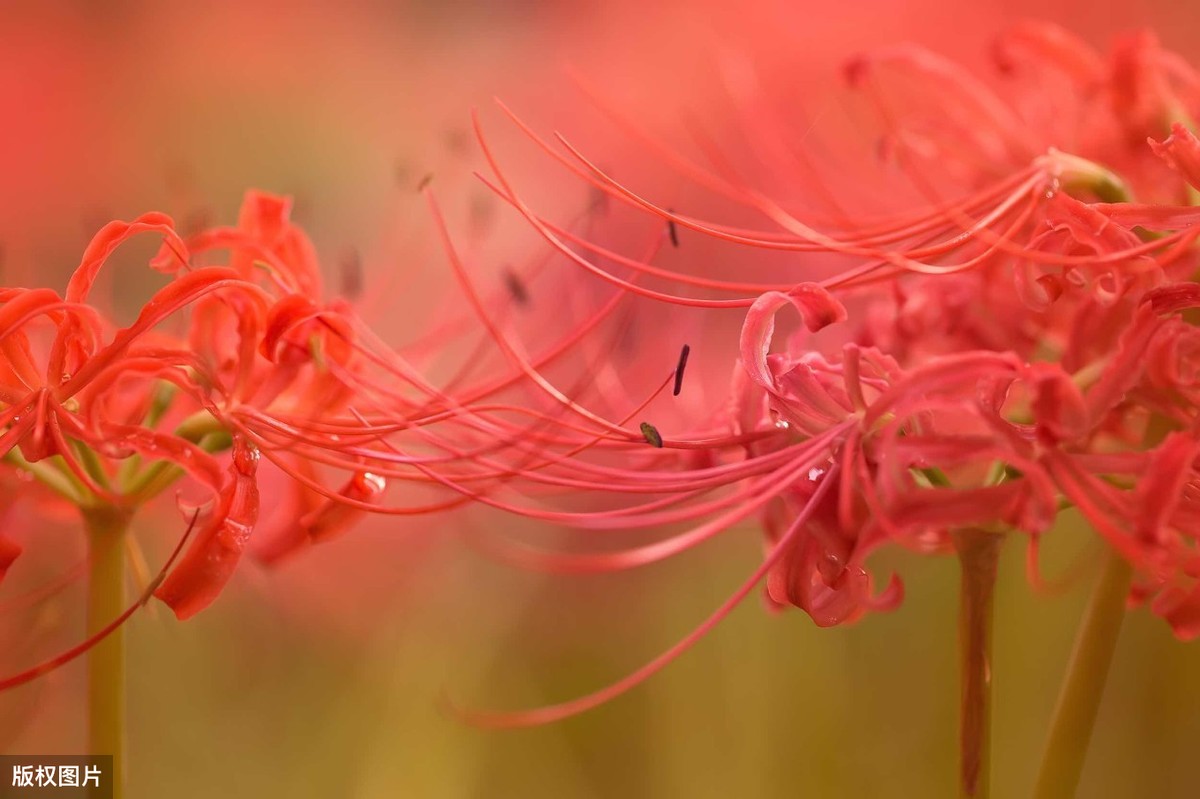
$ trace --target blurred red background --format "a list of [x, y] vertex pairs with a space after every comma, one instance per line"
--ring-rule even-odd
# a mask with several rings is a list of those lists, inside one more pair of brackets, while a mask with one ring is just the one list
[[[434, 700], [443, 686], [484, 706], [534, 704], [580, 694], [646, 660], [698, 620], [753, 564], [759, 544], [752, 533], [644, 573], [585, 580], [535, 578], [489, 564], [456, 541], [460, 526], [513, 523], [473, 512], [429, 521], [371, 520], [354, 534], [269, 573], [246, 567], [214, 610], [182, 626], [162, 612], [133, 621], [132, 782], [135, 796], [575, 796], [918, 796], [947, 786], [954, 754], [953, 564], [905, 562], [914, 589], [902, 611], [847, 630], [819, 631], [796, 613], [775, 619], [747, 606], [699, 650], [642, 690], [584, 718], [544, 730], [496, 735], [468, 730], [438, 714]], [[106, 221], [156, 209], [187, 219], [231, 221], [248, 186], [296, 196], [296, 217], [312, 233], [332, 281], [348, 252], [360, 252], [370, 286], [407, 288], [364, 301], [365, 312], [389, 340], [401, 343], [454, 297], [415, 185], [428, 173], [464, 237], [487, 193], [469, 174], [480, 164], [470, 133], [470, 109], [478, 106], [512, 169], [533, 196], [581, 208], [587, 193], [523, 143], [490, 102], [498, 94], [543, 132], [559, 129], [608, 160], [659, 169], [635, 143], [614, 134], [566, 76], [569, 65], [650, 128], [672, 130], [690, 113], [711, 116], [720, 106], [708, 75], [722, 49], [748, 55], [765, 70], [786, 70], [806, 106], [824, 107], [846, 55], [900, 39], [921, 42], [984, 72], [991, 36], [1029, 14], [1065, 24], [1100, 46], [1118, 31], [1147, 25], [1184, 55], [1199, 55], [1200, 9], [1181, 2], [988, 1], [951, 6], [931, 0], [611, 2], [363, 2], [147, 2], [10, 4], [0, 11], [0, 249], [5, 283], [62, 286], [91, 235]], [[1133, 617], [1127, 630], [1086, 786], [1087, 796], [1194, 796], [1189, 745], [1200, 739], [1200, 657], [1147, 619]], [[1020, 552], [1010, 551], [998, 603], [997, 795], [1017, 795], [1027, 785], [1082, 595], [1034, 599], [1021, 578]], [[82, 740], [80, 671], [75, 665], [0, 699], [0, 749], [23, 752], [78, 748]], [[512, 215], [496, 208], [479, 260], [484, 270], [527, 256], [536, 241]], [[145, 291], [135, 247], [110, 279], [114, 305], [128, 313]], [[37, 618], [63, 640], [74, 640], [71, 592]], [[46, 531], [46, 569], [76, 556], [69, 529]], [[1063, 530], [1059, 563], [1086, 545], [1078, 531]], [[176, 523], [165, 513], [146, 537], [169, 541]], [[11, 667], [27, 661], [11, 649], [1, 659]], [[823, 133], [841, 131], [832, 114]]]

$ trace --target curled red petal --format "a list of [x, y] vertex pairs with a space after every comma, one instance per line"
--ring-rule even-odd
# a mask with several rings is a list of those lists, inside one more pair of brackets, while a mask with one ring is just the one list
[[130, 327], [120, 330], [109, 345], [97, 353], [63, 385], [60, 394], [62, 398], [70, 397], [77, 392], [101, 371], [125, 355], [134, 342], [168, 316], [214, 292], [223, 290], [239, 292], [250, 301], [265, 305], [267, 297], [261, 290], [241, 279], [229, 269], [221, 267], [208, 267], [190, 272], [176, 279], [155, 294], [143, 307], [138, 317]]
[[[321, 280], [314, 247], [305, 234], [290, 221], [292, 198], [251, 190], [246, 193], [239, 214], [238, 228], [272, 253], [286, 269], [289, 282], [301, 293], [313, 299], [322, 295]], [[251, 273], [255, 256], [253, 250], [238, 248], [232, 254], [230, 265], [245, 277]]]
[[771, 598], [778, 603], [790, 603], [804, 610], [819, 627], [827, 627], [850, 622], [864, 614], [870, 599], [870, 578], [864, 569], [854, 564], [830, 571], [829, 559], [835, 554], [827, 551], [815, 535], [809, 535], [792, 547], [769, 576], [768, 591]]
[[896, 609], [903, 601], [905, 594], [905, 589], [903, 581], [898, 574], [893, 573], [890, 577], [887, 584], [882, 591], [870, 598], [868, 602], [868, 609], [874, 612], [889, 612]]
[[284, 340], [288, 333], [319, 315], [320, 309], [308, 298], [298, 294], [292, 294], [281, 299], [271, 307], [267, 317], [266, 328], [259, 346], [260, 353], [271, 362], [279, 362], [281, 354], [280, 350], [285, 344]]
[[[335, 499], [326, 498], [320, 507], [305, 515], [300, 521], [300, 525], [313, 541], [321, 541], [330, 539], [342, 533], [367, 512], [363, 509], [345, 504]], [[338, 493], [338, 497], [360, 502], [375, 504], [381, 500], [387, 484], [385, 478], [371, 472], [361, 471], [352, 476]]]
[[1200, 140], [1181, 123], [1176, 122], [1172, 126], [1170, 135], [1160, 143], [1152, 138], [1147, 140], [1154, 153], [1165, 161], [1173, 170], [1177, 172], [1193, 187], [1200, 188]]
[[107, 224], [99, 231], [86, 248], [80, 264], [68, 284], [65, 297], [69, 302], [82, 302], [86, 299], [102, 266], [114, 250], [130, 237], [145, 232], [156, 232], [162, 235], [166, 244], [182, 258], [186, 258], [187, 249], [175, 230], [173, 220], [165, 214], [153, 212], [140, 216], [132, 222], [114, 221]]
[[1148, 303], [1154, 313], [1164, 316], [1188, 309], [1200, 307], [1200, 285], [1191, 282], [1163, 285], [1148, 291], [1143, 298], [1143, 303]]
[[1183, 500], [1183, 491], [1192, 473], [1192, 465], [1200, 451], [1200, 445], [1193, 436], [1182, 433], [1172, 433], [1166, 437], [1154, 452], [1147, 467], [1138, 480], [1136, 492], [1142, 510], [1135, 518], [1136, 531], [1142, 540], [1166, 543], [1166, 527], [1172, 515]]
[[222, 492], [221, 500], [212, 519], [191, 545], [179, 564], [167, 577], [153, 595], [171, 607], [180, 620], [186, 620], [207, 607], [214, 601], [232, 576], [258, 519], [259, 509], [259, 495], [256, 474], [259, 455], [254, 447], [238, 437], [235, 441], [229, 481]]
[[845, 308], [825, 289], [815, 284], [803, 284], [787, 294], [780, 292], [767, 292], [755, 300], [748, 312], [742, 328], [740, 343], [740, 353], [742, 364], [754, 382], [769, 390], [774, 387], [774, 378], [767, 363], [767, 359], [774, 334], [774, 315], [788, 303], [797, 309], [808, 329], [815, 332], [832, 323], [844, 320], [846, 316]]
[[312, 358], [311, 337], [319, 337], [324, 346], [323, 357], [332, 359], [340, 363], [346, 361], [353, 350], [353, 330], [347, 320], [338, 313], [338, 307], [320, 307], [304, 296], [295, 294], [285, 297], [272, 306], [267, 316], [266, 327], [259, 349], [262, 355], [273, 363], [305, 362]]
[[1137, 236], [1130, 230], [1113, 223], [1112, 218], [1098, 209], [1096, 205], [1078, 200], [1062, 191], [1054, 193], [1043, 205], [1047, 221], [1056, 229], [1068, 232], [1075, 241], [1101, 255], [1135, 249], [1139, 243]]

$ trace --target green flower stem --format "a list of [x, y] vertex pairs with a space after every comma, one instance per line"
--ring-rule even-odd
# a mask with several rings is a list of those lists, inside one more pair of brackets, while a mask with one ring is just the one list
[[75, 442], [75, 446], [79, 460], [84, 470], [96, 485], [106, 490], [109, 488], [109, 480], [100, 459], [94, 450], [81, 442]]
[[959, 796], [974, 799], [986, 799], [990, 794], [990, 744], [992, 624], [994, 592], [1002, 534], [986, 530], [972, 529], [957, 531], [954, 535], [954, 543], [961, 566], [959, 635], [960, 655], [960, 749]]
[[[126, 496], [136, 499], [136, 504], [141, 504], [151, 499], [184, 475], [184, 470], [173, 463], [165, 460], [157, 461], [142, 471], [135, 473], [141, 462], [139, 457], [123, 469], [121, 476], [122, 487]], [[231, 444], [231, 436], [208, 411], [199, 411], [181, 422], [171, 435], [196, 444], [207, 452], [212, 453], [227, 449]]]
[[[114, 799], [121, 799], [124, 793], [125, 759], [125, 663], [124, 630], [119, 627], [88, 651], [89, 753], [113, 756]], [[110, 507], [84, 507], [83, 514], [89, 542], [89, 575], [87, 617], [87, 634], [93, 635], [109, 624], [125, 610], [126, 536], [130, 515], [127, 511]]]
[[1068, 799], [1075, 796], [1121, 626], [1132, 575], [1131, 566], [1111, 549], [1107, 554], [1102, 574], [1096, 584], [1078, 633], [1052, 721], [1034, 793], [1035, 799]]
[[74, 505], [81, 505], [92, 493], [67, 469], [60, 456], [54, 456], [37, 463], [30, 463], [24, 458], [19, 449], [14, 447], [0, 459], [26, 472]]

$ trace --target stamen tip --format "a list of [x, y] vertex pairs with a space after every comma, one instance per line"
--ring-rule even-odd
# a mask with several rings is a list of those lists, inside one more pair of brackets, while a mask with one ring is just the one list
[[684, 344], [681, 350], [674, 376], [673, 396], [678, 396], [681, 392], [684, 375], [690, 352], [690, 345]]
[[641, 432], [647, 443], [654, 447], [659, 448], [663, 448], [663, 440], [661, 435], [654, 425], [643, 421], [640, 425]]

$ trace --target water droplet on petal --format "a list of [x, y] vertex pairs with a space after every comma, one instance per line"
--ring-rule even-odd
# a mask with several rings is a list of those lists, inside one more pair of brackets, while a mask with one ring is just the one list
[[385, 477], [369, 472], [362, 472], [361, 477], [362, 481], [369, 486], [369, 493], [378, 494], [386, 489], [387, 482]]

